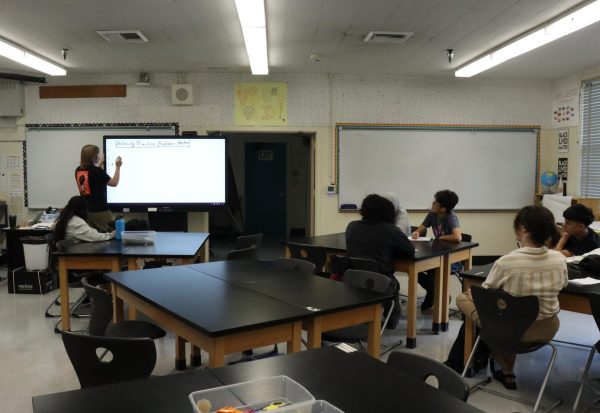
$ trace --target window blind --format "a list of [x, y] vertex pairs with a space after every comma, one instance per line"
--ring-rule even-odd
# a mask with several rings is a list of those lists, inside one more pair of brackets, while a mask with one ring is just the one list
[[581, 138], [582, 150], [581, 173], [581, 192], [582, 196], [600, 198], [600, 80], [585, 81], [582, 88], [581, 103]]

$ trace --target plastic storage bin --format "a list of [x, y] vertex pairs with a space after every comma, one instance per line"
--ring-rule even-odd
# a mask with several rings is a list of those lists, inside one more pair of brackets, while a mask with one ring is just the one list
[[278, 413], [310, 413], [315, 399], [304, 387], [286, 376], [275, 376], [261, 379], [194, 392], [189, 395], [195, 413], [204, 413], [196, 407], [198, 401], [204, 399], [208, 400], [212, 406], [210, 412], [215, 412], [224, 407], [231, 406], [240, 409], [258, 409], [263, 408], [276, 401], [283, 401], [291, 404], [274, 409]]
[[344, 413], [343, 411], [327, 402], [322, 400], [317, 400], [312, 404], [310, 413]]
[[47, 241], [44, 237], [36, 236], [28, 236], [20, 238], [23, 246], [26, 271], [42, 270], [48, 268], [49, 248]]
[[125, 244], [136, 244], [145, 245], [154, 244], [156, 233], [156, 231], [122, 231], [122, 242]]

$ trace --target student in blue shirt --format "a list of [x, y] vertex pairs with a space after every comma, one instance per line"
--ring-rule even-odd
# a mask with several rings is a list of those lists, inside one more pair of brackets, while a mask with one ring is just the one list
[[[423, 222], [411, 235], [413, 239], [417, 239], [428, 227], [431, 227], [435, 238], [445, 241], [460, 242], [462, 237], [459, 222], [457, 217], [453, 210], [458, 203], [459, 199], [456, 193], [450, 190], [441, 190], [435, 193], [430, 212], [428, 213]], [[426, 290], [426, 295], [421, 307], [422, 311], [431, 308], [433, 305], [435, 285], [435, 280], [434, 276], [424, 272], [419, 274], [418, 281], [421, 286]]]

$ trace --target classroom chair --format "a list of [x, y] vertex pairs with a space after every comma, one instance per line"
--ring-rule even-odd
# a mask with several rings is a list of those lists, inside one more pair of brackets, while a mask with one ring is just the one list
[[303, 260], [294, 258], [281, 257], [276, 260], [275, 265], [279, 268], [287, 270], [291, 270], [298, 271], [303, 274], [311, 275], [314, 274], [315, 268], [316, 268], [314, 264], [308, 261]]
[[252, 246], [247, 248], [237, 249], [233, 249], [229, 251], [226, 257], [227, 261], [233, 260], [250, 259], [255, 259], [256, 255], [256, 246]]
[[333, 255], [331, 258], [331, 268], [332, 274], [330, 278], [341, 282], [345, 273], [348, 269], [355, 269], [367, 271], [378, 272], [377, 263], [375, 260], [371, 259], [352, 257], [345, 255]]
[[82, 388], [137, 379], [148, 378], [155, 367], [157, 357], [154, 342], [149, 338], [123, 338], [83, 335], [70, 332], [62, 332], [62, 339], [67, 353], [76, 373]]
[[[352, 286], [383, 294], [393, 294], [393, 283], [391, 278], [382, 274], [370, 271], [349, 269], [345, 272], [343, 282]], [[332, 343], [337, 343], [342, 342], [356, 344], [363, 348], [362, 343], [368, 338], [368, 328], [366, 323], [352, 326], [326, 332], [322, 334], [322, 340]], [[393, 310], [394, 304], [392, 300], [392, 305], [381, 326], [380, 334], [382, 336]], [[383, 355], [402, 344], [401, 340], [385, 348], [380, 354]]]
[[257, 234], [239, 236], [235, 241], [233, 249], [238, 250], [245, 249], [254, 246], [255, 248], [252, 259], [257, 259], [258, 250], [262, 242], [263, 236], [262, 232]]
[[[540, 406], [543, 394], [556, 357], [556, 347], [550, 342], [531, 343], [527, 344], [520, 342], [520, 338], [536, 319], [539, 311], [539, 305], [538, 298], [534, 296], [515, 297], [502, 290], [488, 289], [478, 286], [471, 286], [471, 292], [476, 309], [479, 316], [480, 326], [480, 331], [461, 376], [465, 378], [479, 343], [483, 340], [490, 350], [515, 354], [524, 354], [533, 352], [545, 346], [549, 346], [552, 351], [546, 370], [545, 375], [532, 411], [536, 413]], [[487, 388], [482, 384], [477, 384], [471, 391], [482, 390], [506, 398], [526, 404], [531, 404], [529, 401]], [[563, 402], [559, 398], [544, 411], [550, 411]], [[492, 378], [488, 377], [484, 384], [490, 383]]]
[[[592, 346], [589, 354], [578, 390], [576, 398], [572, 408], [573, 412], [577, 412], [583, 391], [595, 353], [600, 351], [600, 340]], [[594, 294], [589, 295], [590, 306], [594, 320], [598, 329], [600, 329], [600, 295]], [[597, 391], [594, 399], [590, 406], [591, 407], [600, 402], [600, 395]], [[587, 411], [589, 408], [583, 410]]]
[[301, 259], [312, 263], [316, 266], [314, 275], [330, 275], [323, 272], [327, 257], [326, 247], [290, 242], [289, 241], [285, 243], [291, 258]]
[[[61, 250], [73, 244], [73, 241], [69, 239], [62, 240], [54, 243], [54, 233], [48, 233], [45, 236], [49, 246], [48, 269], [52, 275], [53, 279], [57, 281], [54, 284], [58, 286], [59, 279], [58, 270], [58, 261], [56, 257], [52, 252]], [[82, 310], [82, 306], [88, 301], [88, 296], [85, 291], [74, 301], [69, 303], [69, 312], [71, 317], [80, 318], [89, 318], [90, 314]], [[45, 318], [58, 318], [54, 326], [55, 333], [61, 333], [59, 326], [62, 320], [61, 313], [51, 313], [52, 306], [60, 306], [60, 293], [45, 310]], [[81, 278], [90, 274], [90, 272], [72, 271], [68, 273], [69, 287], [81, 287]]]
[[81, 280], [81, 282], [85, 291], [91, 299], [92, 309], [89, 325], [89, 335], [128, 338], [147, 338], [156, 339], [164, 337], [167, 333], [162, 329], [151, 322], [140, 320], [127, 320], [116, 323], [112, 323], [113, 312], [112, 299], [110, 294], [104, 289], [91, 285], [85, 277]]
[[387, 364], [392, 367], [405, 374], [418, 379], [424, 383], [428, 378], [433, 376], [437, 381], [437, 388], [442, 391], [458, 399], [466, 402], [469, 394], [469, 390], [467, 385], [461, 375], [449, 367], [435, 360], [410, 352], [398, 351], [400, 352], [392, 352], [387, 359]]

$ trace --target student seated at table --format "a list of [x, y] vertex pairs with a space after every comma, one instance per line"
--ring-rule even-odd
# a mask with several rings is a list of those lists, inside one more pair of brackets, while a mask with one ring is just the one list
[[[458, 219], [456, 215], [453, 211], [459, 200], [457, 194], [450, 190], [441, 190], [435, 193], [430, 212], [428, 213], [423, 222], [412, 234], [412, 239], [417, 239], [427, 228], [431, 227], [435, 238], [446, 241], [461, 242], [461, 231]], [[433, 306], [435, 286], [435, 280], [434, 276], [425, 272], [421, 272], [418, 277], [418, 283], [426, 290], [426, 295], [421, 307], [422, 310], [427, 310]], [[453, 268], [452, 271], [460, 269], [458, 268]]]
[[592, 229], [588, 226], [594, 221], [593, 210], [581, 204], [575, 204], [566, 209], [563, 213], [565, 220], [562, 235], [555, 248], [567, 257], [582, 255], [595, 249], [600, 247], [600, 236]]
[[54, 243], [66, 239], [71, 239], [75, 242], [96, 242], [109, 240], [115, 237], [115, 232], [106, 233], [102, 233], [93, 228], [86, 222], [87, 214], [87, 204], [85, 199], [80, 196], [73, 196], [62, 210], [56, 223], [54, 233]]
[[[363, 258], [372, 259], [376, 261], [379, 272], [393, 278], [395, 292], [393, 302], [395, 303], [393, 311], [388, 322], [388, 327], [393, 329], [397, 326], [400, 313], [400, 307], [398, 295], [399, 291], [399, 285], [393, 274], [393, 260], [397, 258], [410, 257], [414, 256], [414, 247], [407, 237], [396, 225], [396, 211], [393, 204], [387, 199], [379, 195], [370, 194], [362, 202], [360, 213], [363, 219], [350, 222], [345, 231], [346, 243], [346, 250], [349, 256]], [[383, 305], [387, 315], [391, 303]]]
[[407, 237], [411, 235], [411, 228], [409, 219], [407, 211], [400, 204], [398, 197], [393, 192], [389, 192], [382, 195], [391, 202], [394, 206], [396, 213], [396, 218], [395, 223], [397, 227], [401, 229], [401, 230]]
[[[538, 343], [551, 341], [559, 327], [558, 313], [560, 309], [558, 298], [560, 291], [568, 284], [566, 258], [559, 252], [551, 249], [560, 237], [555, 225], [553, 214], [546, 207], [536, 206], [527, 206], [520, 210], [514, 220], [514, 230], [519, 248], [503, 256], [496, 261], [483, 285], [484, 288], [501, 289], [514, 296], [536, 296], [539, 301], [539, 310], [537, 319], [525, 332], [520, 340], [524, 343]], [[513, 373], [516, 355], [497, 352], [493, 352], [493, 359], [502, 366], [501, 370], [494, 371], [492, 375], [508, 389], [516, 389], [515, 377]], [[457, 297], [457, 305], [462, 312], [473, 320], [479, 323], [478, 315], [469, 290]], [[446, 364], [457, 370], [462, 369], [462, 346], [453, 346]], [[457, 337], [457, 343], [464, 339], [464, 327], [462, 331], [463, 337]]]

